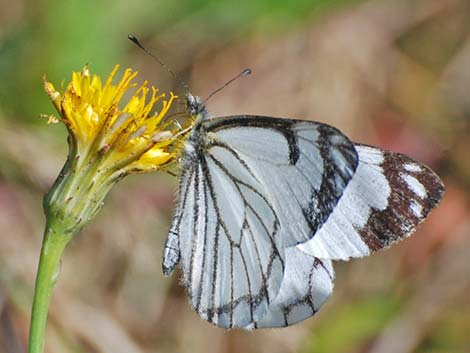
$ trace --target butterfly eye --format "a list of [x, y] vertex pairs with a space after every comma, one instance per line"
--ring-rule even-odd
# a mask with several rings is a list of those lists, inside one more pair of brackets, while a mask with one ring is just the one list
[[189, 93], [186, 96], [186, 104], [187, 114], [191, 117], [199, 117], [203, 120], [207, 118], [207, 112], [203, 103], [200, 98]]

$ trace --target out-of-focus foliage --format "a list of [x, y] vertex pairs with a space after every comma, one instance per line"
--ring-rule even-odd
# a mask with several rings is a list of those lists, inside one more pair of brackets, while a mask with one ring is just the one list
[[42, 88], [41, 75], [56, 83], [70, 78], [71, 72], [88, 63], [93, 71], [105, 76], [117, 62], [140, 71], [139, 78], [184, 95], [184, 91], [167, 72], [126, 39], [127, 33], [134, 33], [189, 84], [194, 94], [205, 96], [243, 68], [252, 67], [254, 74], [231, 85], [212, 99], [207, 107], [216, 115], [247, 113], [318, 120], [333, 124], [356, 140], [408, 154], [430, 165], [443, 179], [448, 189], [441, 204], [413, 237], [389, 250], [366, 259], [336, 264], [337, 276], [334, 295], [316, 317], [292, 328], [251, 332], [225, 332], [200, 320], [190, 307], [176, 277], [164, 278], [161, 273], [161, 253], [173, 205], [175, 180], [171, 175], [138, 176], [127, 179], [113, 191], [97, 220], [77, 237], [65, 254], [60, 280], [53, 298], [47, 342], [47, 353], [91, 352], [102, 353], [191, 352], [251, 352], [394, 353], [398, 352], [467, 353], [470, 346], [470, 268], [468, 260], [470, 245], [470, 91], [470, 3], [466, 0], [387, 0], [215, 1], [168, 0], [114, 1], [0, 1], [0, 353], [24, 353], [33, 286], [43, 226], [41, 198], [58, 173], [66, 155], [65, 131], [35, 117], [54, 111]]
[[[314, 353], [318, 352], [325, 353], [347, 352], [351, 346], [360, 346], [379, 334], [399, 307], [396, 300], [385, 293], [383, 295], [376, 297], [369, 296], [363, 299], [346, 302], [335, 311], [331, 312], [329, 317], [323, 319], [322, 326], [317, 328], [311, 335], [307, 346], [306, 351]], [[343, 339], [336, 339], [339, 337]]]
[[[10, 9], [11, 4], [5, 0], [1, 6], [4, 11], [0, 41], [0, 81], [9, 83], [0, 87], [0, 103], [7, 112], [18, 114], [20, 119], [32, 119], [38, 112], [49, 108], [45, 103], [40, 88], [40, 77], [46, 73], [51, 80], [59, 82], [70, 75], [71, 70], [77, 70], [87, 63], [93, 66], [94, 71], [103, 76], [116, 61], [125, 60], [131, 44], [125, 40], [129, 32], [155, 37], [173, 55], [177, 55], [180, 47], [220, 40], [229, 41], [257, 27], [267, 31], [286, 31], [289, 27], [303, 23], [316, 12], [353, 0], [338, 0], [330, 2], [325, 0], [271, 1], [222, 2], [215, 0], [205, 0], [197, 1], [143, 0], [135, 3], [127, 1], [95, 1], [91, 0], [75, 1], [43, 0], [38, 1], [20, 1]], [[169, 56], [165, 51], [161, 56]]]

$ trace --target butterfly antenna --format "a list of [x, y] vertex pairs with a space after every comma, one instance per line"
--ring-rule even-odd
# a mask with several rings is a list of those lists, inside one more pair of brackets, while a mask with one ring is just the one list
[[188, 85], [178, 76], [176, 74], [173, 70], [159, 59], [156, 55], [151, 52], [141, 44], [141, 43], [133, 34], [129, 34], [128, 39], [130, 40], [137, 46], [141, 49], [148, 55], [158, 62], [176, 81], [180, 83], [180, 84], [187, 92], [191, 94], [191, 92]]
[[209, 99], [219, 92], [225, 88], [233, 82], [239, 78], [250, 75], [252, 72], [253, 71], [249, 68], [247, 68], [243, 70], [237, 75], [228, 81], [223, 85], [217, 89], [215, 90], [207, 97], [203, 100], [202, 104], [206, 103]]

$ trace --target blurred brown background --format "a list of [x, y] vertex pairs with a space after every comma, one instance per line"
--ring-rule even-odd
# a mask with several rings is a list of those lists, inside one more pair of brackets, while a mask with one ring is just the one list
[[139, 80], [147, 79], [162, 89], [184, 93], [168, 73], [125, 38], [132, 32], [191, 85], [193, 92], [204, 97], [243, 68], [252, 67], [254, 74], [238, 81], [211, 100], [208, 107], [214, 115], [247, 113], [317, 120], [335, 125], [356, 141], [372, 144], [408, 154], [432, 167], [444, 180], [447, 190], [441, 205], [411, 238], [389, 250], [364, 259], [336, 264], [337, 276], [335, 293], [316, 317], [291, 328], [251, 332], [227, 331], [210, 326], [193, 312], [176, 276], [164, 278], [161, 272], [161, 253], [172, 210], [176, 180], [168, 175], [132, 176], [115, 187], [95, 222], [76, 237], [64, 255], [61, 277], [53, 295], [47, 339], [47, 353], [261, 352], [384, 353], [411, 352], [470, 353], [470, 2], [466, 0], [323, 0], [235, 2], [209, 0], [77, 1], [0, 1], [0, 353], [25, 353], [34, 280], [44, 223], [40, 200], [57, 175], [66, 155], [65, 128], [38, 119], [39, 113], [52, 113], [54, 109], [42, 89], [41, 74], [58, 84], [88, 62], [92, 71], [105, 76], [117, 62], [140, 71]]

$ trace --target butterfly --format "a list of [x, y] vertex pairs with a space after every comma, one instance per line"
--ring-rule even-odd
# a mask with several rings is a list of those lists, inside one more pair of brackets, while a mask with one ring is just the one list
[[332, 261], [363, 257], [385, 248], [409, 236], [439, 202], [444, 192], [443, 183], [431, 169], [405, 155], [353, 142], [337, 129], [324, 123], [259, 116], [242, 115], [211, 118], [199, 97], [187, 94], [187, 114], [196, 118], [185, 140], [180, 159], [180, 175], [177, 204], [164, 249], [162, 268], [165, 275], [169, 276], [180, 262], [182, 270], [182, 282], [188, 293], [191, 304], [202, 318], [219, 327], [252, 329], [290, 326], [313, 316], [332, 293], [335, 276]]

